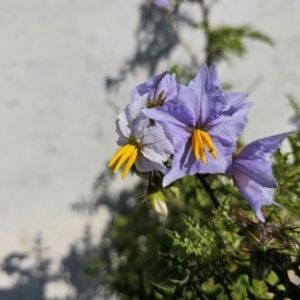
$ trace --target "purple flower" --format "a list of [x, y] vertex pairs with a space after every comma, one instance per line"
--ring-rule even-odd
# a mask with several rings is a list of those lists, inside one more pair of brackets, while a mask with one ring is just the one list
[[185, 91], [186, 97], [184, 104], [181, 100], [180, 104], [170, 101], [162, 107], [149, 110], [143, 109], [143, 112], [150, 118], [157, 121], [162, 124], [168, 129], [174, 144], [174, 157], [171, 169], [165, 175], [163, 181], [163, 187], [186, 174], [193, 175], [197, 173], [224, 173], [231, 163], [236, 141], [246, 123], [246, 116], [252, 104], [243, 104], [237, 107], [231, 106], [228, 110], [228, 105], [221, 89], [211, 83], [209, 71], [204, 64], [199, 71], [195, 79], [190, 82]]
[[272, 156], [276, 149], [280, 147], [283, 141], [291, 132], [273, 136], [255, 141], [246, 146], [235, 156], [231, 167], [229, 171], [233, 176], [235, 183], [243, 197], [247, 200], [259, 219], [264, 223], [265, 219], [260, 208], [264, 205], [270, 205], [272, 204], [279, 205], [273, 200], [274, 188], [278, 185], [273, 175], [272, 168]]
[[126, 177], [133, 164], [134, 164], [139, 171], [144, 172], [154, 170], [158, 170], [164, 172], [166, 168], [163, 164], [173, 152], [173, 147], [162, 126], [155, 124], [155, 126], [150, 126], [149, 119], [140, 111], [145, 105], [148, 94], [146, 94], [137, 101], [126, 106], [125, 110], [119, 113], [116, 124], [119, 137], [117, 144], [122, 147], [114, 156], [109, 163], [109, 165], [113, 172], [117, 172], [122, 165], [126, 163], [122, 176], [122, 180]]
[[170, 74], [166, 71], [159, 75], [151, 77], [148, 81], [134, 88], [132, 92], [132, 102], [138, 101], [141, 96], [148, 94], [146, 105], [147, 108], [159, 107], [163, 105], [167, 102], [176, 98], [177, 93], [177, 89], [178, 89], [175, 77], [175, 74]]
[[170, 0], [154, 0], [153, 2], [156, 7], [160, 9], [167, 9], [170, 5]]

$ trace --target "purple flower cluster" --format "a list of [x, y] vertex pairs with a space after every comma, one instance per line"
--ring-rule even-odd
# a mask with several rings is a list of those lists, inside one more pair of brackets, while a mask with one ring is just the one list
[[[274, 189], [277, 184], [272, 172], [271, 163], [272, 155], [276, 149], [280, 147], [282, 142], [290, 133], [270, 137], [256, 141], [246, 146], [240, 151], [236, 153], [236, 143], [247, 122], [247, 114], [251, 107], [252, 103], [243, 103], [248, 95], [237, 93], [227, 93], [222, 90], [215, 66], [208, 68], [204, 64], [194, 79], [186, 86], [177, 84], [175, 76], [165, 72], [134, 88], [132, 95], [132, 103], [128, 104], [124, 111], [120, 112], [117, 119], [117, 132], [119, 136], [118, 145], [122, 147], [115, 155], [109, 164], [113, 172], [118, 171], [122, 165], [126, 163], [122, 176], [124, 179], [133, 165], [141, 172], [156, 170], [162, 172], [164, 176], [162, 183], [165, 187], [174, 181], [187, 175], [193, 175], [198, 173], [211, 174], [219, 173], [232, 175], [235, 183], [242, 195], [249, 203], [260, 220], [265, 221], [260, 206], [265, 205], [276, 204], [273, 200]], [[165, 162], [172, 157], [172, 165], [169, 169], [165, 167]]]

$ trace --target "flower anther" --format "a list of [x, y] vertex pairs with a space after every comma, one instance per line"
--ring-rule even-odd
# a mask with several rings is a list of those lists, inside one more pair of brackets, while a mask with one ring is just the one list
[[135, 162], [136, 159], [138, 154], [138, 150], [136, 145], [131, 144], [127, 144], [118, 150], [111, 160], [108, 165], [108, 167], [110, 167], [114, 173], [118, 171], [123, 164], [127, 161], [121, 177], [123, 179], [126, 177], [130, 169]]
[[206, 132], [199, 129], [194, 129], [192, 133], [191, 140], [192, 138], [192, 148], [195, 156], [197, 160], [201, 159], [204, 164], [206, 163], [207, 159], [206, 160], [205, 148], [212, 154], [215, 159], [219, 158], [218, 157], [217, 153], [216, 148], [209, 134]]

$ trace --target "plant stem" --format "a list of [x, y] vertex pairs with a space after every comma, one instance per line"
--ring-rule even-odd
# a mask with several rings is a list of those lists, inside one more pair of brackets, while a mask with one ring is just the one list
[[201, 9], [203, 21], [203, 28], [206, 40], [206, 45], [205, 49], [206, 57], [206, 63], [208, 67], [212, 65], [214, 61], [214, 58], [211, 49], [210, 30], [209, 18], [210, 8], [205, 2], [205, 0], [199, 0], [199, 2]]
[[214, 194], [214, 191], [207, 182], [204, 176], [197, 173], [195, 176], [199, 181], [201, 185], [210, 198], [211, 201], [215, 207], [216, 208], [217, 208], [221, 205], [220, 204], [218, 200]]

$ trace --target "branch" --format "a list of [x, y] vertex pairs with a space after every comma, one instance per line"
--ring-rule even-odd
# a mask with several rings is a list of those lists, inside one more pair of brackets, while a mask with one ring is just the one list
[[216, 208], [217, 208], [221, 205], [220, 204], [218, 200], [214, 194], [214, 191], [207, 182], [205, 178], [201, 175], [198, 172], [195, 176], [199, 181], [201, 185], [210, 198], [210, 199], [215, 207]]

